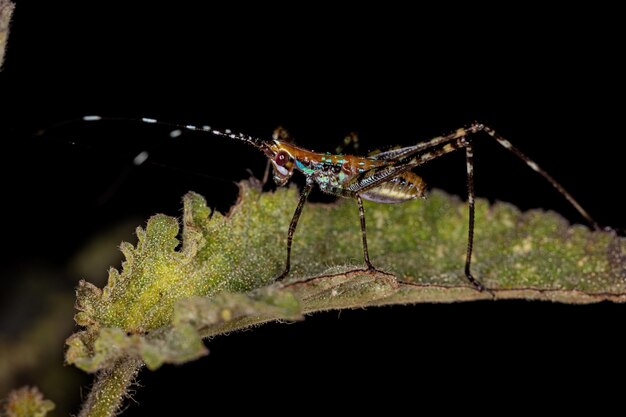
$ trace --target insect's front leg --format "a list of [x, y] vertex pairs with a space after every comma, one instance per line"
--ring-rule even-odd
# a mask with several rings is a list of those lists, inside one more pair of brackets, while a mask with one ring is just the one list
[[291, 247], [293, 238], [297, 225], [300, 216], [304, 205], [309, 194], [313, 186], [313, 180], [307, 177], [307, 182], [301, 193], [299, 201], [290, 223], [287, 239], [287, 256], [284, 270], [275, 280], [281, 280], [287, 276], [290, 270], [290, 263]]

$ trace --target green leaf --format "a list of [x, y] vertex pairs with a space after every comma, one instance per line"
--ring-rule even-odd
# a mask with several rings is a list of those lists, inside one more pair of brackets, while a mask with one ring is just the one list
[[[492, 292], [478, 292], [468, 285], [463, 274], [467, 228], [466, 204], [441, 192], [433, 192], [428, 200], [396, 205], [366, 204], [371, 261], [392, 275], [362, 271], [359, 222], [356, 204], [348, 200], [329, 205], [311, 204], [305, 207], [294, 241], [292, 274], [283, 283], [271, 284], [282, 269], [285, 255], [285, 235], [297, 197], [294, 187], [265, 194], [243, 182], [240, 200], [227, 216], [210, 212], [203, 197], [191, 192], [184, 197], [182, 245], [177, 238], [179, 228], [177, 219], [163, 215], [152, 216], [145, 229], [137, 228], [138, 243], [120, 245], [126, 259], [120, 272], [111, 268], [107, 286], [101, 290], [83, 280], [77, 288], [77, 323], [87, 328], [68, 339], [67, 361], [89, 372], [104, 368], [127, 355], [140, 357], [153, 369], [165, 362], [180, 363], [206, 353], [198, 337], [214, 334], [217, 327], [229, 332], [248, 323], [277, 319], [294, 319], [313, 311], [397, 303], [446, 302], [493, 298], [531, 298], [566, 302], [623, 301], [626, 297], [626, 272], [621, 238], [607, 232], [592, 232], [582, 226], [570, 226], [558, 215], [537, 210], [523, 213], [509, 204], [489, 205], [481, 199], [477, 201], [474, 273]], [[200, 332], [194, 336], [191, 326]]]
[[[536, 210], [525, 213], [508, 204], [488, 205], [484, 200], [477, 200], [474, 274], [491, 291], [479, 292], [468, 284], [463, 273], [467, 234], [467, 204], [441, 192], [433, 192], [428, 200], [395, 205], [365, 204], [371, 261], [384, 272], [364, 271], [357, 204], [346, 199], [331, 205], [309, 204], [305, 207], [294, 239], [291, 274], [283, 282], [274, 282], [284, 266], [286, 251], [286, 232], [298, 199], [295, 187], [264, 194], [246, 182], [241, 184], [240, 199], [227, 216], [211, 212], [202, 196], [189, 192], [184, 198], [183, 230], [180, 242], [178, 220], [161, 214], [152, 217], [145, 228], [137, 228], [137, 245], [121, 244], [125, 259], [121, 272], [111, 268], [107, 285], [102, 290], [82, 280], [78, 288], [76, 322], [85, 328], [68, 339], [67, 362], [105, 378], [124, 363], [155, 369], [165, 363], [184, 363], [207, 353], [201, 339], [273, 320], [298, 320], [306, 314], [322, 310], [363, 307], [375, 305], [518, 298], [584, 303], [606, 300], [626, 302], [626, 255], [622, 239], [610, 232], [593, 232], [582, 226], [570, 226], [558, 214]], [[125, 369], [123, 375], [133, 376], [133, 369]]]

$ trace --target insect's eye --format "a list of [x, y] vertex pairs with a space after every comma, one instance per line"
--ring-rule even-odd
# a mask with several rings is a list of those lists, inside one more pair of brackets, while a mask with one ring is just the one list
[[275, 157], [275, 161], [276, 165], [280, 166], [284, 166], [287, 162], [289, 158], [289, 157], [288, 153], [284, 151], [281, 151], [277, 153]]

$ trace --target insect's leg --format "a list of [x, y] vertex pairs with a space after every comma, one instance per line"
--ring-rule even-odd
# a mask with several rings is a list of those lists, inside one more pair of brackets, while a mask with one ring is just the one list
[[289, 143], [293, 142], [293, 138], [289, 132], [284, 128], [282, 126], [278, 126], [273, 132], [272, 137], [275, 141], [276, 140], [283, 142], [287, 142]]
[[479, 291], [483, 291], [486, 288], [476, 279], [475, 279], [471, 273], [471, 264], [473, 248], [475, 216], [475, 201], [474, 186], [473, 163], [473, 150], [471, 143], [467, 142], [466, 149], [467, 185], [468, 197], [469, 215], [468, 236], [466, 257], [465, 266], [465, 274], [470, 283], [476, 287]]
[[369, 271], [370, 270], [375, 270], [375, 268], [370, 262], [367, 242], [366, 231], [366, 224], [364, 210], [361, 196], [357, 194], [356, 197], [358, 205], [359, 211], [360, 221], [362, 236], [363, 249], [364, 259]]
[[525, 163], [529, 167], [547, 180], [580, 214], [583, 218], [597, 230], [601, 230], [602, 228], [564, 187], [549, 174], [540, 167], [531, 159], [514, 146], [506, 139], [498, 134], [491, 128], [478, 123], [476, 123], [469, 129], [475, 132], [483, 130], [503, 147], [515, 155]]
[[[443, 137], [438, 137], [428, 142], [429, 146], [423, 146], [418, 150], [413, 146], [408, 152], [404, 147], [400, 157], [395, 158], [385, 161], [386, 164], [369, 170], [362, 173], [353, 178], [345, 187], [347, 190], [361, 194], [376, 187], [409, 170], [449, 153], [467, 146], [466, 130], [460, 129], [453, 134]], [[414, 155], [419, 152], [420, 154]]]
[[[431, 149], [427, 148], [422, 148], [423, 154], [406, 158], [406, 156], [397, 160], [391, 160], [389, 165], [368, 171], [355, 185], [365, 191], [370, 189], [411, 168], [425, 163], [458, 149], [465, 148], [466, 152], [467, 180], [469, 215], [468, 235], [465, 268], [465, 275], [468, 280], [479, 292], [486, 289], [471, 273], [471, 265], [473, 250], [475, 215], [475, 202], [474, 187], [473, 164], [473, 150], [471, 144], [464, 135], [459, 135], [462, 131], [460, 130], [449, 136], [447, 141], [436, 138]], [[364, 250], [366, 250], [365, 234], [364, 237]], [[362, 230], [364, 231], [363, 217], [362, 219]], [[368, 263], [368, 267], [372, 264]]]
[[486, 288], [476, 279], [471, 275], [471, 263], [473, 251], [474, 226], [475, 222], [475, 202], [474, 187], [473, 164], [473, 150], [471, 144], [465, 136], [455, 136], [464, 131], [457, 131], [456, 135], [449, 137], [449, 141], [443, 142], [438, 138], [433, 150], [424, 149], [425, 152], [419, 155], [408, 158], [404, 158], [397, 161], [390, 161], [389, 165], [368, 171], [356, 185], [360, 187], [361, 192], [366, 191], [413, 167], [418, 166], [461, 148], [466, 148], [469, 218], [468, 237], [465, 268], [465, 274], [469, 282], [479, 290], [482, 291]]
[[[469, 218], [468, 237], [465, 268], [465, 274], [469, 282], [481, 292], [485, 289], [483, 285], [471, 275], [471, 263], [473, 251], [474, 226], [475, 222], [475, 202], [474, 187], [473, 164], [473, 149], [466, 136], [458, 136], [461, 132], [465, 133], [465, 130], [460, 130], [449, 136], [447, 141], [442, 141], [437, 137], [433, 143], [432, 150], [428, 150], [428, 148], [422, 148], [423, 154], [408, 158], [404, 158], [397, 161], [390, 161], [390, 165], [377, 169], [370, 170], [370, 175], [365, 175], [359, 185], [361, 185], [361, 190], [368, 190], [397, 175], [415, 166], [421, 165], [427, 162], [438, 158], [446, 154], [462, 148], [466, 149], [468, 199], [469, 213]], [[368, 183], [368, 178], [373, 180]], [[364, 249], [365, 247], [365, 235], [364, 237]]]
[[357, 133], [352, 132], [346, 136], [343, 140], [343, 141], [335, 150], [335, 154], [340, 154], [344, 152], [346, 148], [350, 146], [351, 145], [355, 150], [358, 149], [359, 145]]
[[271, 170], [271, 162], [268, 158], [266, 165], [266, 166], [262, 180], [261, 185], [262, 187], [266, 185], [269, 179], [270, 172]]
[[289, 228], [288, 232], [287, 241], [287, 255], [285, 267], [284, 271], [278, 276], [276, 280], [281, 280], [289, 274], [290, 268], [290, 260], [292, 240], [297, 226], [298, 221], [304, 205], [309, 194], [314, 184], [307, 181], [307, 183], [303, 189], [297, 206], [292, 218]]

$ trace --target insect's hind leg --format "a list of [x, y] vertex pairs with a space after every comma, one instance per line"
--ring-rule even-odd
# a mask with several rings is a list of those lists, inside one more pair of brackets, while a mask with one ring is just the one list
[[344, 138], [341, 144], [336, 147], [335, 152], [337, 154], [341, 154], [345, 152], [346, 148], [350, 147], [350, 146], [354, 149], [352, 150], [357, 150], [359, 147], [359, 143], [358, 136], [356, 133], [352, 132], [347, 135]]
[[[483, 131], [498, 142], [497, 143], [512, 153], [525, 163], [530, 168], [546, 179], [579, 213], [583, 218], [597, 230], [601, 230], [600, 226], [567, 190], [563, 186], [531, 159], [515, 147], [506, 139], [498, 134], [491, 128], [479, 123], [475, 123], [464, 131], [468, 134]], [[471, 259], [472, 259], [475, 213], [473, 171], [473, 150], [470, 141], [465, 137], [461, 139], [466, 150], [467, 166], [467, 180], [468, 194], [469, 216], [468, 241], [465, 269], [465, 274], [468, 280], [478, 289], [482, 291], [486, 288], [477, 280], [471, 275]]]
[[581, 205], [560, 183], [544, 170], [536, 163], [522, 152], [511, 144], [507, 139], [496, 133], [494, 129], [481, 123], [474, 123], [471, 127], [467, 129], [467, 133], [475, 133], [483, 131], [493, 138], [496, 142], [522, 160], [527, 166], [540, 175], [558, 191], [578, 212], [595, 230], [602, 230], [602, 228]]
[[467, 180], [469, 215], [468, 236], [466, 257], [464, 273], [470, 283], [480, 291], [484, 291], [485, 287], [471, 274], [471, 264], [473, 249], [474, 234], [475, 214], [475, 199], [474, 186], [473, 163], [473, 149], [470, 142], [466, 142], [465, 146], [466, 154]]

